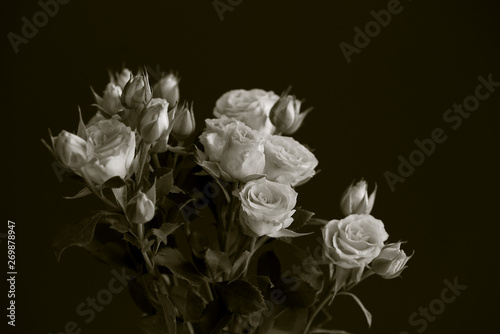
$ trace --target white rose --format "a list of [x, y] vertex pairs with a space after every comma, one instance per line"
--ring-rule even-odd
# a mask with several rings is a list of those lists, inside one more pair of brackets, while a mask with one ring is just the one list
[[244, 90], [240, 89], [227, 92], [220, 97], [217, 101], [214, 110], [214, 115], [217, 117], [224, 115], [241, 121], [251, 128], [266, 134], [273, 134], [275, 129], [269, 118], [270, 110], [280, 97], [272, 92], [267, 92], [260, 89]]
[[89, 157], [83, 169], [90, 181], [96, 184], [101, 184], [110, 178], [117, 176], [125, 178], [134, 158], [135, 150], [135, 133], [128, 127], [114, 118], [106, 120], [102, 120], [87, 128], [88, 142], [91, 145], [93, 154]]
[[242, 180], [251, 175], [260, 174], [263, 172], [265, 165], [265, 158], [263, 140], [259, 133], [256, 131], [251, 129], [245, 125], [241, 124], [234, 127], [230, 133], [226, 149], [221, 159], [220, 164], [221, 169], [235, 179]]
[[268, 179], [277, 182], [289, 184], [293, 186], [299, 185], [304, 183], [314, 175], [318, 161], [312, 152], [294, 139], [290, 137], [279, 136], [275, 135], [269, 137], [265, 144], [266, 166], [264, 172]]
[[378, 257], [373, 260], [372, 265], [372, 270], [385, 279], [391, 279], [399, 276], [406, 267], [405, 265], [412, 256], [407, 256], [404, 251], [400, 249], [401, 242], [393, 244], [389, 244], [384, 247]]
[[102, 113], [101, 111], [97, 111], [94, 115], [87, 123], [85, 126], [88, 127], [95, 124], [100, 121], [103, 120], [107, 119]]
[[79, 174], [79, 171], [86, 163], [89, 153], [91, 153], [90, 147], [87, 146], [87, 142], [82, 138], [76, 135], [63, 130], [58, 136], [53, 139], [54, 147], [54, 152], [62, 164], [63, 164], [73, 170]]
[[200, 140], [204, 147], [205, 153], [208, 157], [209, 161], [218, 163], [221, 170], [232, 178], [238, 180], [244, 180], [246, 177], [257, 174], [262, 174], [265, 166], [265, 159], [263, 139], [258, 131], [253, 130], [244, 124], [240, 122], [224, 118], [216, 122], [207, 121], [207, 130], [200, 136]]
[[229, 139], [229, 136], [233, 128], [244, 123], [224, 116], [218, 119], [205, 119], [206, 129], [200, 136], [200, 142], [203, 144], [205, 153], [208, 157], [210, 161], [216, 162], [220, 162], [223, 154], [226, 148], [226, 145]]
[[323, 235], [325, 243], [325, 255], [337, 265], [345, 269], [360, 268], [364, 267], [380, 254], [388, 235], [384, 228], [384, 224], [370, 215], [363, 215], [353, 214], [341, 220], [331, 220], [323, 229]]
[[240, 220], [244, 229], [247, 234], [260, 236], [267, 235], [271, 237], [276, 237], [280, 236], [280, 231], [289, 227], [293, 220], [292, 216], [295, 212], [294, 208], [296, 204], [297, 194], [293, 188], [288, 185], [270, 181], [264, 178], [247, 182], [237, 195], [241, 201]]

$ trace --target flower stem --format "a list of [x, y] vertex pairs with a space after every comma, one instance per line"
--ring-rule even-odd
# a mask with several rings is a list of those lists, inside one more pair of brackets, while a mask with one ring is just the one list
[[327, 292], [321, 302], [315, 310], [309, 319], [303, 333], [308, 334], [311, 326], [315, 318], [325, 305], [335, 297], [335, 293], [332, 297], [331, 292], [331, 291], [334, 286], [333, 283], [326, 289]]
[[89, 178], [84, 169], [81, 169], [81, 174], [88, 187], [92, 192], [93, 193], [106, 204], [116, 210], [121, 211], [121, 210], [117, 205], [113, 203], [100, 193], [92, 182]]
[[152, 158], [152, 162], [155, 169], [157, 169], [161, 168], [161, 165], [159, 161], [158, 155], [157, 153], [153, 153], [151, 156]]
[[136, 175], [136, 184], [139, 185], [141, 184], [143, 172], [147, 161], [149, 148], [152, 145], [143, 141], [142, 140], [141, 145], [139, 152], [139, 164]]

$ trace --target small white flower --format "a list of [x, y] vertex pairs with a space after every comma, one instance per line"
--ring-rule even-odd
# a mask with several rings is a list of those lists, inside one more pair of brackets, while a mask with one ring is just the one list
[[214, 115], [219, 118], [223, 115], [241, 121], [251, 128], [265, 134], [274, 134], [275, 128], [269, 119], [270, 111], [273, 106], [280, 97], [273, 92], [269, 92], [259, 89], [245, 90], [241, 89], [239, 90], [232, 90], [222, 95], [217, 101], [214, 110]]
[[342, 213], [346, 216], [353, 214], [369, 214], [372, 210], [376, 195], [377, 187], [369, 196], [367, 190], [367, 185], [366, 181], [362, 180], [353, 185], [351, 184], [345, 191], [342, 197], [340, 205]]

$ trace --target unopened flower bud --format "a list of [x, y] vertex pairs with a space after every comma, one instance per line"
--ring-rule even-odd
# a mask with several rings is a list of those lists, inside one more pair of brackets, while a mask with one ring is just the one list
[[404, 251], [400, 249], [401, 242], [393, 244], [389, 244], [384, 247], [378, 257], [374, 259], [371, 265], [372, 270], [383, 278], [386, 279], [391, 279], [399, 276], [406, 267], [405, 265], [412, 256], [407, 256]]
[[187, 105], [183, 105], [181, 108], [181, 111], [177, 113], [177, 115], [174, 120], [173, 125], [172, 132], [175, 137], [179, 140], [185, 140], [193, 134], [195, 130], [195, 119], [193, 111], [193, 105], [192, 103], [189, 109]]
[[293, 97], [289, 95], [281, 96], [279, 100], [274, 104], [270, 111], [270, 120], [276, 129], [274, 134], [280, 134], [284, 132], [293, 126], [295, 119], [295, 111], [293, 107]]
[[142, 114], [139, 122], [138, 131], [142, 137], [144, 141], [151, 144], [155, 142], [167, 131], [169, 126], [168, 111], [168, 103], [165, 99], [154, 98], [150, 102], [146, 107]]
[[158, 98], [162, 98], [167, 100], [170, 106], [174, 106], [179, 100], [179, 78], [173, 74], [169, 74], [160, 79], [160, 81], [154, 86], [153, 93], [153, 97]]
[[106, 113], [111, 116], [117, 113], [121, 109], [123, 108], [121, 103], [121, 99], [122, 89], [118, 86], [111, 82], [107, 86], [104, 92], [101, 104], [101, 109]]
[[286, 135], [291, 135], [293, 134], [301, 127], [304, 120], [307, 115], [311, 112], [313, 108], [310, 108], [302, 112], [300, 112], [302, 102], [294, 97], [293, 99], [293, 103], [289, 105], [289, 108], [291, 108], [295, 114], [294, 121], [293, 125], [283, 132]]
[[139, 224], [144, 224], [150, 221], [154, 217], [155, 211], [155, 205], [143, 192], [139, 191], [128, 203], [126, 209], [127, 216], [132, 223]]
[[124, 107], [131, 109], [139, 109], [143, 106], [150, 100], [152, 95], [147, 75], [140, 75], [133, 77], [132, 75], [125, 86], [121, 98], [121, 102]]
[[87, 144], [85, 140], [80, 137], [76, 135], [63, 130], [54, 140], [54, 152], [61, 162], [61, 163], [70, 168], [76, 172], [83, 166], [84, 166], [87, 160]]
[[129, 69], [125, 68], [120, 72], [116, 72], [114, 73], [110, 71], [109, 72], [110, 82], [111, 82], [123, 89], [129, 80], [132, 73]]
[[370, 214], [374, 204], [376, 193], [377, 187], [368, 197], [367, 186], [366, 181], [362, 180], [353, 185], [350, 185], [343, 194], [340, 205], [342, 213], [346, 216], [353, 214]]

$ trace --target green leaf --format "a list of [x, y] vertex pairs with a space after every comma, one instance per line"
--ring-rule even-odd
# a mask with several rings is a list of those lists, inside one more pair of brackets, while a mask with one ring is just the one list
[[194, 285], [198, 285], [207, 280], [197, 269], [193, 264], [187, 261], [177, 249], [169, 248], [164, 248], [157, 253], [155, 257], [155, 262], [159, 265], [167, 267], [169, 269], [177, 276], [188, 281], [189, 282]]
[[145, 238], [149, 238], [152, 235], [156, 236], [159, 240], [165, 244], [167, 244], [167, 237], [174, 232], [177, 228], [181, 226], [183, 224], [178, 224], [166, 223], [166, 222], [161, 225], [159, 229], [153, 228], [149, 231]]
[[226, 280], [229, 278], [232, 268], [232, 266], [229, 258], [229, 254], [220, 251], [216, 251], [211, 249], [207, 249], [205, 256], [205, 261], [207, 265], [212, 278], [216, 281], [219, 279]]
[[92, 191], [88, 188], [86, 187], [82, 189], [75, 195], [70, 197], [64, 197], [64, 199], [76, 199], [84, 197], [92, 194]]
[[222, 329], [228, 325], [232, 319], [233, 315], [230, 311], [228, 311], [226, 306], [220, 299], [216, 299], [209, 303], [208, 303], [203, 313], [199, 323], [195, 332], [198, 334], [217, 334], [221, 333]]
[[115, 214], [104, 219], [106, 223], [110, 224], [110, 228], [114, 229], [120, 233], [127, 233], [130, 229], [130, 223], [124, 215], [120, 214]]
[[281, 266], [279, 258], [276, 256], [275, 252], [271, 250], [261, 255], [258, 261], [257, 267], [257, 271], [258, 275], [264, 276], [268, 276], [275, 285], [281, 280]]
[[160, 199], [164, 197], [171, 192], [172, 188], [174, 187], [173, 170], [168, 168], [161, 168], [156, 170], [155, 169], [156, 183], [156, 199]]
[[181, 314], [185, 322], [198, 322], [200, 319], [205, 308], [205, 301], [189, 286], [178, 286], [171, 290], [170, 296], [174, 304], [177, 308]]
[[155, 240], [145, 240], [142, 245], [141, 248], [141, 252], [146, 253], [150, 251], [151, 247], [155, 242]]
[[229, 311], [241, 314], [248, 314], [257, 311], [262, 311], [267, 309], [264, 299], [259, 289], [247, 282], [242, 280], [238, 280], [231, 283], [216, 283], [215, 288], [218, 295], [227, 307]]
[[309, 220], [308, 225], [319, 226], [324, 227], [329, 221], [324, 219], [314, 218], [313, 218]]
[[300, 285], [297, 286], [293, 285], [294, 289], [288, 289], [284, 291], [288, 305], [293, 308], [306, 308], [314, 304], [316, 297], [317, 291], [307, 283], [300, 280]]
[[113, 177], [104, 182], [101, 187], [104, 188], [119, 188], [123, 187], [127, 185], [123, 179], [119, 176], [114, 176], [116, 177]]
[[[151, 302], [148, 297], [149, 292], [146, 287], [153, 281], [152, 274], [148, 273], [138, 277], [137, 279], [129, 281], [128, 291], [132, 299], [141, 310], [143, 312], [150, 316], [154, 314], [156, 310]], [[162, 318], [162, 327], [164, 327], [163, 322], [163, 315]]]
[[128, 251], [124, 248], [122, 243], [114, 242], [102, 242], [95, 238], [83, 247], [98, 259], [104, 263], [111, 265], [116, 265], [125, 266], [129, 265], [128, 260]]
[[259, 326], [256, 328], [255, 333], [256, 334], [269, 334], [271, 329], [272, 329], [274, 322], [274, 315], [265, 316], [263, 313]]
[[123, 235], [123, 239], [133, 245], [139, 249], [141, 249], [141, 246], [139, 242], [135, 236], [129, 233], [127, 233]]
[[53, 244], [57, 260], [59, 262], [62, 252], [70, 246], [85, 246], [93, 239], [96, 225], [107, 213], [99, 212], [91, 218], [87, 218], [75, 224], [70, 225], [66, 226], [57, 234]]
[[[165, 321], [164, 316], [162, 313], [157, 313], [153, 315], [149, 315], [145, 317], [140, 318], [137, 322], [134, 327], [130, 329], [130, 332], [136, 334], [169, 334], [165, 325]], [[178, 334], [186, 334], [189, 332], [184, 332], [178, 331]]]
[[282, 229], [272, 234], [271, 236], [275, 238], [291, 238], [304, 236], [312, 234], [314, 232], [305, 233], [301, 233], [295, 232], [291, 230], [286, 229]]
[[118, 188], [113, 188], [111, 189], [116, 200], [119, 205], [124, 212], [126, 211], [127, 201], [127, 187], [125, 186]]
[[269, 332], [269, 334], [301, 334], [306, 324], [308, 314], [307, 309], [303, 308], [298, 309], [288, 308], [280, 316], [276, 318], [274, 322], [273, 327]]
[[337, 294], [338, 296], [343, 295], [347, 295], [353, 298], [362, 310], [366, 318], [369, 327], [371, 327], [372, 321], [372, 317], [371, 313], [367, 310], [359, 298], [355, 295], [351, 293], [347, 292], [341, 292]]
[[289, 230], [296, 231], [308, 223], [311, 218], [315, 215], [315, 213], [299, 208], [297, 208], [293, 216], [292, 217], [294, 220], [290, 226], [288, 228]]
[[160, 301], [161, 306], [162, 306], [165, 319], [165, 323], [167, 328], [167, 332], [170, 334], [176, 334], [177, 332], [176, 319], [174, 306], [171, 301], [168, 295], [159, 293], [157, 293], [158, 300]]

